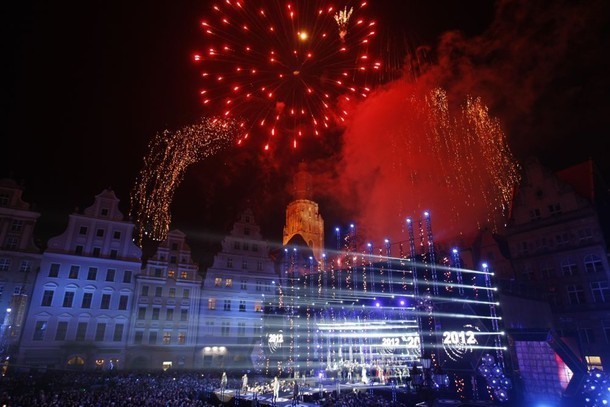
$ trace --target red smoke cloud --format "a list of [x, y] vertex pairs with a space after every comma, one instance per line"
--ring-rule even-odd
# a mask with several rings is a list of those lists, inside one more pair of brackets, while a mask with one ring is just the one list
[[[509, 186], [516, 178], [507, 169], [514, 153], [518, 159], [547, 150], [549, 144], [572, 144], [569, 153], [558, 151], [555, 155], [578, 153], [578, 148], [572, 122], [552, 126], [551, 115], [558, 121], [584, 113], [569, 108], [566, 101], [583, 93], [583, 89], [562, 87], [580, 79], [568, 78], [578, 65], [573, 59], [578, 49], [582, 48], [582, 58], [595, 59], [587, 43], [608, 18], [606, 1], [571, 2], [523, 1], [504, 0], [498, 3], [495, 21], [484, 34], [475, 38], [466, 38], [459, 32], [448, 32], [441, 36], [434, 61], [428, 61], [425, 73], [415, 81], [397, 80], [380, 89], [351, 113], [352, 120], [344, 132], [344, 145], [340, 155], [325, 163], [313, 165], [324, 200], [328, 199], [353, 214], [353, 219], [364, 236], [378, 243], [388, 237], [394, 242], [406, 240], [405, 217], [421, 218], [424, 210], [430, 210], [436, 239], [449, 241], [485, 226], [501, 224]], [[496, 132], [507, 136], [512, 151], [502, 150], [497, 136], [490, 140], [465, 111], [465, 105], [481, 97], [480, 111], [486, 116], [482, 121]], [[437, 89], [445, 90], [447, 99], [447, 110], [431, 107], [429, 100]], [[489, 157], [490, 147], [494, 151], [495, 157]], [[604, 76], [601, 80], [607, 86], [608, 79]]]

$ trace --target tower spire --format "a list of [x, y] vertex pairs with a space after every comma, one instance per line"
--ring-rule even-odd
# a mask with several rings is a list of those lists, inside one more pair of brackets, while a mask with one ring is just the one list
[[318, 205], [313, 199], [313, 178], [307, 170], [306, 164], [301, 162], [294, 176], [292, 186], [292, 196], [293, 200], [288, 204], [286, 211], [286, 220], [283, 233], [283, 244], [286, 245], [297, 235], [301, 236], [311, 250], [316, 261], [321, 262], [324, 249], [324, 222], [319, 212]]

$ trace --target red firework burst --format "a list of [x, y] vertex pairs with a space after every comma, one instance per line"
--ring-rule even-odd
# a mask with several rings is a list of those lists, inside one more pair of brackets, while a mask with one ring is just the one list
[[200, 65], [204, 86], [200, 91], [202, 103], [222, 115], [242, 120], [243, 133], [238, 142], [243, 142], [257, 127], [266, 138], [265, 150], [269, 149], [274, 139], [289, 137], [295, 149], [300, 137], [309, 135], [318, 136], [327, 129], [346, 120], [347, 112], [342, 102], [367, 96], [371, 89], [367, 81], [381, 65], [369, 56], [368, 50], [376, 31], [376, 23], [362, 16], [367, 2], [352, 3], [348, 0], [340, 0], [341, 5], [330, 5], [328, 1], [300, 0], [284, 3], [273, 0], [223, 0], [213, 5], [210, 15], [200, 22], [206, 43], [202, 50], [194, 55], [194, 60]]

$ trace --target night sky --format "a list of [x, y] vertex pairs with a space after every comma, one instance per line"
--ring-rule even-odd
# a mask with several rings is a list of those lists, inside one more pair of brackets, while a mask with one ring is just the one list
[[[115, 190], [125, 214], [129, 213], [129, 195], [152, 136], [167, 128], [176, 128], [196, 121], [203, 113], [197, 94], [201, 81], [190, 57], [203, 44], [198, 22], [209, 10], [210, 2], [204, 0], [158, 1], [51, 1], [33, 0], [2, 5], [2, 129], [0, 176], [12, 176], [26, 185], [25, 199], [40, 211], [39, 234], [43, 240], [62, 231], [73, 208], [90, 206], [93, 196], [108, 186]], [[501, 124], [517, 161], [534, 154], [551, 169], [560, 169], [592, 158], [608, 180], [610, 173], [607, 140], [610, 118], [609, 48], [610, 6], [606, 0], [574, 1], [511, 0], [501, 1], [376, 1], [371, 1], [370, 14], [380, 22], [378, 40], [384, 43], [386, 70], [402, 70], [404, 56], [429, 48], [426, 72], [417, 86], [440, 85], [458, 102], [468, 95], [480, 96]], [[326, 191], [318, 200], [329, 231], [362, 216], [360, 205], [346, 204], [344, 195], [328, 193], [346, 178], [325, 176], [329, 173], [339, 174], [348, 150], [367, 150], [371, 144], [384, 144], [383, 135], [360, 137], [348, 126], [345, 140], [340, 131], [314, 146], [306, 147], [294, 154], [262, 158], [259, 149], [230, 150], [190, 167], [175, 195], [173, 215], [175, 225], [188, 234], [198, 259], [217, 237], [227, 234], [238, 212], [246, 206], [253, 207], [267, 239], [281, 239], [288, 180], [300, 161], [310, 162]], [[379, 103], [392, 103], [383, 96], [400, 91], [402, 81], [387, 82], [379, 89]], [[387, 152], [381, 149], [371, 160], [388, 161]]]

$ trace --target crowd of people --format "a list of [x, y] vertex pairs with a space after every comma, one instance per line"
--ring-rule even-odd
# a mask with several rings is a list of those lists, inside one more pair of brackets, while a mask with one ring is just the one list
[[159, 373], [131, 373], [108, 375], [97, 373], [73, 372], [55, 372], [43, 374], [20, 374], [3, 376], [0, 382], [0, 406], [15, 407], [124, 407], [133, 406], [200, 407], [215, 406], [210, 395], [211, 390], [219, 385], [218, 381], [195, 373], [172, 374], [167, 372]]
[[[233, 391], [234, 396], [239, 389], [242, 398], [247, 395], [272, 395], [272, 406], [278, 400], [280, 393], [284, 399], [290, 399], [295, 406], [302, 393], [311, 390], [305, 382], [299, 383], [294, 380], [280, 380], [277, 376], [270, 380], [266, 377], [254, 377], [249, 381], [247, 373], [242, 376], [227, 376], [226, 372], [211, 374], [203, 374], [199, 372], [173, 371], [169, 370], [164, 372], [115, 372], [111, 374], [96, 372], [52, 372], [33, 374], [12, 374], [0, 378], [0, 407], [129, 407], [134, 406], [193, 407], [207, 407], [220, 405], [217, 395], [229, 390]], [[339, 394], [331, 391], [318, 403], [324, 406], [356, 406], [379, 407], [404, 405], [396, 402], [392, 405], [386, 396], [364, 392], [348, 392]]]

